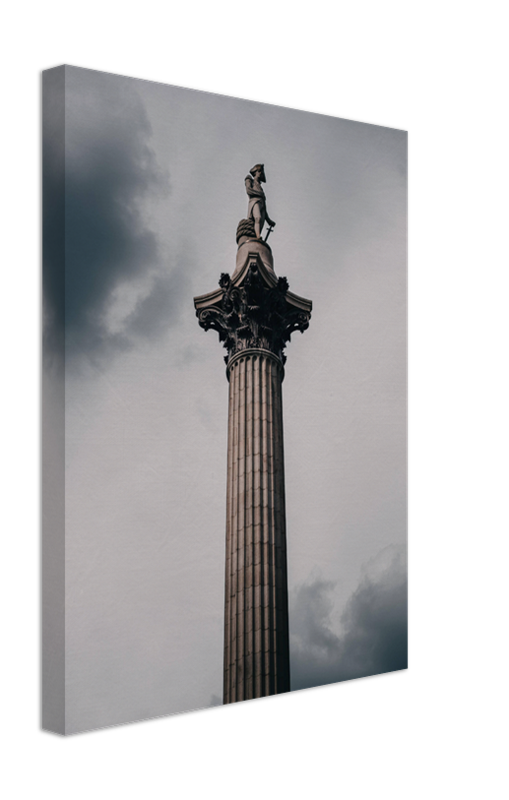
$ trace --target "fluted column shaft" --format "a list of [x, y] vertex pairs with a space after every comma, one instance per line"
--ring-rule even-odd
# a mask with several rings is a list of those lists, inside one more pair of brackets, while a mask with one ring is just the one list
[[238, 353], [229, 361], [229, 418], [228, 441], [224, 674], [224, 703], [282, 693], [290, 690], [286, 540], [282, 398], [283, 367], [279, 358], [267, 350], [252, 349]]

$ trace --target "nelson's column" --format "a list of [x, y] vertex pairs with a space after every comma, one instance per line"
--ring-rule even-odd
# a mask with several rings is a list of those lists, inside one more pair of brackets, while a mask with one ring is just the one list
[[[282, 400], [285, 356], [283, 351], [293, 332], [307, 330], [311, 314], [312, 302], [290, 292], [286, 278], [276, 276], [267, 239], [275, 224], [268, 215], [262, 183], [266, 181], [263, 164], [252, 168], [245, 181], [249, 201], [247, 218], [238, 224], [236, 267], [231, 277], [223, 272], [218, 289], [193, 299], [201, 328], [216, 330], [227, 351], [225, 358], [229, 390], [227, 478], [225, 623], [224, 650], [224, 704], [290, 691], [287, 571]], [[269, 228], [264, 241], [261, 235], [266, 222]]]

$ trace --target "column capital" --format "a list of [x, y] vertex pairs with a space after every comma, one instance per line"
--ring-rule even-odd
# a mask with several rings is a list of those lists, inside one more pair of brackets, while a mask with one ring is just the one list
[[221, 274], [218, 290], [194, 298], [196, 313], [200, 326], [206, 330], [213, 329], [218, 332], [220, 340], [229, 353], [225, 359], [226, 364], [239, 352], [249, 349], [261, 349], [269, 351], [279, 358], [283, 364], [286, 360], [284, 350], [295, 330], [303, 332], [308, 328], [312, 307], [312, 302], [290, 292], [287, 279], [283, 277], [278, 278], [272, 269], [268, 269], [258, 250], [253, 248], [253, 252], [248, 252], [242, 266], [238, 265], [232, 278], [226, 273]]

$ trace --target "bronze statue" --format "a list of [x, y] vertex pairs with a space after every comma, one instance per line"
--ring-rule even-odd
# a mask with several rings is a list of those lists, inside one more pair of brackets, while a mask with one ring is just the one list
[[267, 181], [266, 180], [263, 164], [256, 164], [250, 171], [245, 180], [246, 191], [248, 195], [249, 199], [247, 219], [252, 222], [254, 229], [255, 237], [260, 240], [265, 221], [269, 225], [269, 229], [267, 233], [266, 239], [276, 223], [270, 219], [267, 211], [265, 194], [261, 184]]

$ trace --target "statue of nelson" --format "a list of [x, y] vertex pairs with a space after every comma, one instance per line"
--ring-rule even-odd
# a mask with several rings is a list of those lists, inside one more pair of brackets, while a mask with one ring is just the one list
[[247, 218], [253, 222], [256, 239], [260, 239], [265, 222], [272, 228], [277, 224], [271, 220], [267, 212], [265, 194], [261, 185], [266, 179], [263, 164], [257, 164], [250, 170], [250, 174], [246, 177], [245, 182], [246, 189], [249, 199]]

